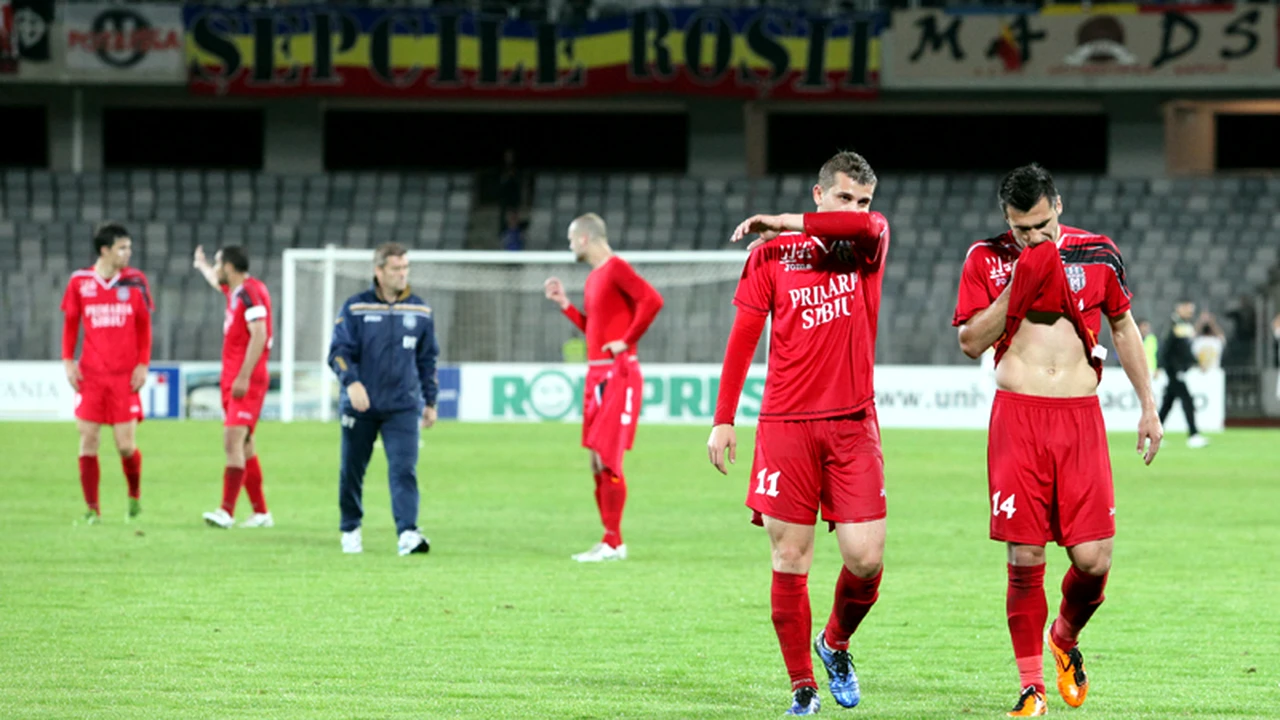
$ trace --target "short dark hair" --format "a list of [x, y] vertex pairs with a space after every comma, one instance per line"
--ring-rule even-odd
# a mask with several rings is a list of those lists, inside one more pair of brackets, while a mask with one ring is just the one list
[[380, 245], [376, 248], [374, 258], [374, 263], [376, 267], [385, 267], [388, 258], [406, 256], [408, 251], [406, 247], [396, 242], [388, 242]]
[[837, 173], [844, 173], [857, 183], [865, 185], [873, 185], [877, 183], [877, 178], [871, 166], [864, 157], [853, 151], [841, 150], [824, 163], [819, 172], [818, 181], [819, 186], [825, 191], [835, 185]]
[[1021, 212], [1028, 212], [1043, 198], [1047, 198], [1052, 205], [1059, 197], [1052, 175], [1047, 170], [1036, 163], [1032, 163], [1017, 168], [1006, 174], [999, 185], [998, 198], [1001, 211], [1005, 212], [1011, 207]]
[[103, 248], [111, 248], [119, 238], [129, 237], [129, 233], [125, 227], [119, 223], [111, 221], [107, 221], [99, 224], [94, 230], [93, 237], [95, 256], [100, 256]]
[[249, 271], [250, 265], [249, 258], [243, 249], [239, 246], [232, 246], [222, 247], [219, 251], [221, 255], [221, 262], [229, 264], [238, 272], [244, 273]]

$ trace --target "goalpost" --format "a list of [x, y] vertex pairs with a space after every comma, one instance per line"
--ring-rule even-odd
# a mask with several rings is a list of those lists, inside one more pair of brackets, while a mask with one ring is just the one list
[[[582, 288], [590, 268], [565, 252], [441, 251], [410, 250], [410, 288], [433, 308], [441, 364], [476, 363], [562, 362], [566, 340], [582, 336], [543, 295], [543, 282], [548, 276], [560, 277], [573, 304], [582, 309]], [[337, 383], [326, 363], [334, 321], [345, 299], [372, 286], [373, 249], [332, 247], [283, 251], [282, 305], [280, 314], [281, 368], [280, 390], [281, 420], [310, 419], [330, 421], [335, 410]], [[640, 345], [641, 358], [650, 363], [720, 363], [734, 314], [732, 298], [747, 255], [744, 249], [721, 251], [623, 251], [616, 254], [631, 263], [664, 296], [664, 308]], [[761, 343], [756, 358], [763, 363], [765, 343]]]

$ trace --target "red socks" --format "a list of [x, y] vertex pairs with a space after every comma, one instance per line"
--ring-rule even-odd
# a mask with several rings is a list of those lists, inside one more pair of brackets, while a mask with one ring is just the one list
[[82, 491], [86, 505], [95, 512], [99, 512], [99, 494], [100, 472], [99, 460], [97, 456], [79, 456], [79, 472]]
[[623, 543], [620, 527], [627, 494], [627, 487], [624, 478], [607, 470], [603, 470], [596, 474], [596, 492], [597, 502], [605, 532], [602, 541], [611, 547], [617, 547]]
[[122, 467], [128, 486], [128, 497], [135, 499], [140, 499], [140, 484], [142, 464], [142, 454], [140, 449], [135, 448], [134, 452], [130, 456], [122, 457]]
[[1008, 584], [1006, 606], [1009, 629], [1020, 676], [1020, 688], [1032, 686], [1042, 693], [1046, 690], [1043, 675], [1043, 632], [1047, 618], [1048, 609], [1043, 584], [1045, 565], [1017, 566], [1009, 564], [1008, 569]]
[[256, 455], [247, 459], [244, 470], [244, 489], [251, 503], [254, 513], [263, 514], [268, 512], [263, 489], [263, 478], [258, 458]]
[[1051, 628], [1051, 638], [1057, 647], [1065, 651], [1075, 647], [1079, 633], [1105, 598], [1104, 591], [1108, 575], [1094, 576], [1080, 571], [1073, 564], [1064, 577], [1062, 584], [1063, 599], [1060, 608], [1060, 613]]
[[828, 647], [834, 650], [847, 650], [849, 646], [849, 639], [878, 598], [878, 589], [883, 572], [882, 568], [874, 577], [866, 579], [860, 578], [850, 572], [847, 567], [842, 566], [835, 590], [835, 597], [831, 615], [824, 631], [824, 640]]
[[228, 514], [233, 516], [238, 496], [246, 474], [245, 468], [238, 468], [227, 466], [224, 471], [223, 501], [221, 506]]
[[605, 522], [605, 517], [604, 508], [602, 502], [603, 485], [606, 481], [608, 474], [604, 471], [598, 471], [593, 473], [595, 485], [594, 497], [597, 504], [597, 508], [601, 518], [602, 526]]
[[771, 590], [772, 619], [779, 641], [784, 661], [794, 690], [804, 686], [816, 688], [810, 648], [810, 637], [812, 622], [806, 575], [798, 575], [774, 571]]

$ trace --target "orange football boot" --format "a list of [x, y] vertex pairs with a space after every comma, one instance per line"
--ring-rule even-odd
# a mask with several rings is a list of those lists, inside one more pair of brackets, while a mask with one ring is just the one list
[[1088, 690], [1088, 680], [1083, 664], [1083, 658], [1077, 647], [1066, 651], [1061, 650], [1053, 641], [1050, 634], [1046, 632], [1046, 643], [1050, 649], [1055, 661], [1057, 672], [1057, 686], [1062, 698], [1067, 705], [1074, 708], [1079, 707], [1084, 703]]
[[1047, 705], [1044, 694], [1030, 686], [1024, 689], [1015, 707], [1006, 714], [1010, 717], [1022, 717], [1045, 716], [1047, 712]]

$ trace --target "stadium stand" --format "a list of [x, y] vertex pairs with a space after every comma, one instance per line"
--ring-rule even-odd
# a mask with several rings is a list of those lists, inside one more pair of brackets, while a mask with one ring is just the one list
[[[135, 265], [150, 276], [158, 305], [157, 359], [217, 359], [223, 303], [190, 268], [195, 245], [245, 244], [270, 288], [280, 288], [280, 252], [290, 247], [369, 247], [394, 239], [416, 249], [460, 249], [477, 246], [468, 232], [474, 207], [473, 178], [467, 174], [339, 173], [301, 177], [242, 172], [137, 170], [79, 175], [11, 169], [4, 172], [0, 200], [0, 293], [6, 318], [0, 341], [6, 359], [45, 359], [56, 356], [60, 322], [56, 305], [25, 302], [39, 288], [61, 287], [72, 269], [88, 264], [89, 228], [106, 217], [121, 220], [135, 233]], [[1225, 309], [1241, 290], [1267, 281], [1280, 253], [1280, 178], [1124, 179], [1090, 176], [1061, 176], [1066, 223], [1112, 235], [1126, 256], [1138, 314], [1162, 317], [1178, 298], [1192, 297], [1206, 307]], [[949, 317], [963, 257], [970, 243], [1001, 232], [993, 176], [895, 175], [882, 177], [875, 205], [889, 217], [895, 231], [880, 320], [894, 331], [881, 336], [880, 362], [949, 364], [966, 361], [955, 348]], [[597, 208], [608, 222], [618, 247], [624, 250], [725, 250], [732, 227], [749, 213], [807, 210], [811, 179], [797, 175], [725, 181], [642, 174], [541, 174], [536, 179], [527, 244], [528, 250], [560, 250], [568, 222], [580, 212]], [[674, 308], [677, 315], [698, 314], [697, 321], [671, 326], [674, 332], [694, 332], [731, 312], [726, 297], [723, 307]], [[654, 338], [660, 345], [708, 348], [671, 361], [714, 362], [709, 344]], [[556, 358], [494, 357], [498, 360], [547, 360]]]

